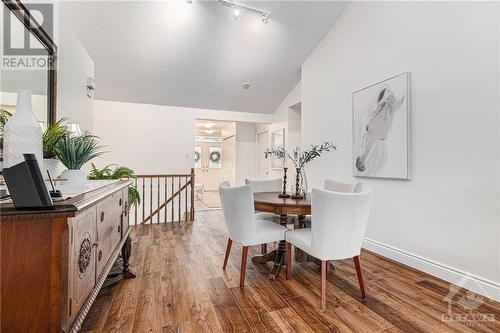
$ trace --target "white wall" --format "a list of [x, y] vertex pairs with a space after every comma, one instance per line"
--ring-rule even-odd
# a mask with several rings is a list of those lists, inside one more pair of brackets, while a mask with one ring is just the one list
[[[235, 184], [236, 180], [236, 140], [235, 135], [231, 135], [226, 137], [223, 136], [222, 147], [222, 161], [223, 177], [223, 181], [227, 181], [231, 184]], [[220, 183], [214, 185], [216, 190]]]
[[[313, 163], [314, 173], [309, 172], [309, 182], [320, 187], [325, 178], [364, 182], [374, 189], [375, 199], [367, 233], [374, 249], [386, 249], [388, 253], [399, 253], [411, 264], [427, 262], [427, 268], [437, 264], [436, 272], [445, 278], [452, 280], [463, 273], [475, 276], [474, 281], [495, 289], [500, 284], [499, 148], [498, 51], [498, 3], [443, 2], [353, 2], [304, 64], [302, 68], [302, 140], [305, 145], [332, 139], [340, 150]], [[352, 133], [351, 104], [352, 92], [371, 84], [406, 71], [412, 72], [413, 146], [413, 180], [407, 181], [352, 178]], [[445, 276], [446, 268], [451, 275]], [[490, 297], [500, 298], [499, 294]]]
[[[285, 144], [288, 150], [294, 149], [297, 144], [294, 140], [289, 145], [289, 114], [291, 111], [290, 107], [298, 104], [301, 100], [301, 83], [299, 82], [289, 93], [284, 99], [273, 114], [273, 119], [271, 124], [259, 125], [257, 127], [257, 132], [260, 133], [267, 131], [269, 132], [269, 136], [272, 131], [284, 128], [285, 130]], [[283, 171], [279, 170], [274, 170], [269, 167], [269, 178], [278, 178], [283, 176]]]
[[236, 186], [244, 185], [245, 181], [245, 178], [252, 179], [256, 179], [256, 151], [257, 147], [256, 138], [256, 124], [254, 123], [236, 122], [236, 127]]
[[101, 166], [112, 163], [129, 166], [138, 173], [144, 174], [157, 173], [164, 174], [189, 172], [193, 165], [193, 156], [195, 128], [195, 119], [203, 119], [250, 122], [260, 123], [271, 122], [273, 115], [187, 108], [144, 104], [104, 101], [96, 100], [94, 106], [94, 117], [93, 122], [94, 134], [101, 137], [101, 142], [108, 147], [108, 152], [95, 162]]
[[94, 62], [84, 47], [63, 15], [61, 13], [59, 22], [58, 47], [57, 97], [57, 118], [68, 118], [69, 122], [78, 122], [82, 130], [92, 132], [93, 117], [93, 99], [88, 98], [86, 89], [87, 77], [94, 77]]

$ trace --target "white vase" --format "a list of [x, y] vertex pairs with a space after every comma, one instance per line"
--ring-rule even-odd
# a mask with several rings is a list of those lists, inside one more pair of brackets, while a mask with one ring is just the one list
[[43, 170], [42, 139], [42, 131], [32, 111], [31, 91], [27, 90], [17, 90], [17, 102], [14, 114], [6, 123], [4, 129], [4, 150], [3, 155], [4, 163], [3, 167], [7, 168], [24, 161], [23, 153], [34, 153], [41, 171]]
[[62, 184], [63, 194], [76, 193], [83, 193], [85, 190], [86, 179], [86, 175], [85, 171], [81, 170], [64, 170], [61, 175], [61, 179], [67, 180]]
[[49, 172], [51, 177], [54, 179], [61, 175], [62, 170], [62, 163], [57, 159], [43, 159], [43, 163], [44, 169], [42, 174], [44, 178], [47, 178], [47, 171]]

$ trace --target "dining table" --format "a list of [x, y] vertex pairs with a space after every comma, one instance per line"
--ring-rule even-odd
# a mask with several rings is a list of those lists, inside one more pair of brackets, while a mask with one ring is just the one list
[[[290, 216], [297, 216], [298, 220], [297, 228], [306, 228], [306, 216], [311, 214], [311, 195], [309, 194], [301, 199], [285, 198], [280, 197], [281, 192], [261, 192], [259, 193], [254, 193], [254, 200], [255, 210], [262, 212], [267, 212], [275, 214], [279, 217], [279, 224], [285, 226], [286, 228], [289, 223], [288, 218]], [[286, 255], [286, 241], [283, 240], [279, 242], [277, 249], [261, 255], [253, 256], [252, 261], [256, 263], [265, 263], [273, 261], [273, 266], [269, 274], [269, 278], [273, 280], [277, 278], [282, 268], [286, 265], [285, 261]]]

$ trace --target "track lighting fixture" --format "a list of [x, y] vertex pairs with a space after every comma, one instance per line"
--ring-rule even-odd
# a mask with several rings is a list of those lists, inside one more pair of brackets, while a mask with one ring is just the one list
[[271, 15], [271, 13], [260, 10], [229, 0], [217, 0], [220, 2], [224, 5], [233, 9], [233, 17], [238, 18], [241, 12], [241, 8], [258, 14], [261, 15], [262, 19], [261, 19], [263, 23], [267, 24]]

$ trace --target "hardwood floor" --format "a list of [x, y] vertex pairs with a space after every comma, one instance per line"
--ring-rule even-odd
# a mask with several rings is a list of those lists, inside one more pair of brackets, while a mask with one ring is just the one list
[[[244, 289], [238, 288], [241, 247], [234, 242], [226, 271], [222, 270], [227, 238], [221, 210], [197, 212], [195, 223], [189, 224], [167, 224], [138, 226], [132, 231], [133, 245], [131, 264], [137, 275], [136, 279], [123, 281], [101, 291], [83, 327], [84, 332], [384, 332], [500, 332], [500, 304], [484, 298], [482, 303], [464, 302], [465, 291], [461, 290], [452, 297], [449, 306], [447, 298], [450, 288], [448, 283], [366, 251], [360, 255], [368, 299], [361, 300], [353, 259], [335, 262], [338, 269], [328, 271], [327, 309], [323, 313], [320, 309], [320, 283], [319, 267], [314, 264], [293, 264], [293, 280], [285, 281], [285, 271], [275, 282], [266, 278], [270, 267], [248, 261]], [[493, 315], [495, 321], [486, 323], [446, 324], [441, 320], [450, 307], [452, 314]], [[249, 257], [260, 253], [260, 247], [249, 248]]]
[[200, 210], [216, 209], [220, 209], [222, 207], [218, 191], [204, 191], [204, 193], [199, 197], [195, 197], [195, 209]]

